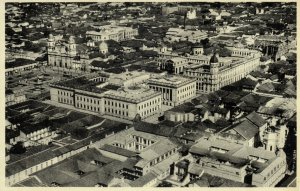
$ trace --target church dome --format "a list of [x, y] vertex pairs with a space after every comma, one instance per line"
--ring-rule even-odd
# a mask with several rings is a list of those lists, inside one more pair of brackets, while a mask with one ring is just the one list
[[99, 49], [102, 50], [107, 50], [108, 48], [107, 42], [106, 44], [104, 41], [99, 44]]
[[216, 55], [216, 53], [214, 53], [210, 60], [210, 63], [218, 63], [218, 59]]

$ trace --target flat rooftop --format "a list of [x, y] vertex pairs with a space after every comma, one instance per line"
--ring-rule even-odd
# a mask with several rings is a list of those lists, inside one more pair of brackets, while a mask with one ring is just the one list
[[162, 94], [159, 92], [157, 92], [149, 88], [140, 86], [131, 86], [129, 87], [123, 87], [117, 90], [113, 90], [107, 91], [104, 95], [104, 97], [109, 98], [116, 99], [118, 100], [131, 102], [135, 103], [139, 103], [147, 100], [160, 95]]
[[[108, 85], [103, 84], [106, 82], [95, 82], [91, 80], [84, 76], [84, 77], [73, 78], [73, 79], [62, 81], [52, 84], [52, 86], [57, 87], [63, 87], [73, 89], [86, 91], [100, 94], [110, 90], [116, 90], [120, 88], [120, 86], [112, 84], [106, 84]], [[99, 85], [104, 85], [101, 87], [99, 87]]]
[[165, 76], [158, 76], [150, 78], [147, 82], [150, 86], [151, 84], [156, 85], [167, 86], [176, 87], [180, 87], [189, 83], [195, 82], [197, 80], [195, 79], [194, 79], [186, 77], [171, 75], [167, 75]]

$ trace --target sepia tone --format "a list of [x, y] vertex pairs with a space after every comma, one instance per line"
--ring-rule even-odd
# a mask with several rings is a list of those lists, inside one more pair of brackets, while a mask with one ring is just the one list
[[157, 3], [143, 2], [88, 2], [64, 2], [32, 3], [5, 3], [5, 185], [9, 187], [296, 187], [296, 25], [296, 3], [257, 3], [161, 2]]

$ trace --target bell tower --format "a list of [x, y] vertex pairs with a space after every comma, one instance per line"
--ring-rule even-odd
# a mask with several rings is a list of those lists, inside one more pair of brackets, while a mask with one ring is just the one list
[[210, 60], [210, 71], [214, 76], [214, 74], [218, 74], [219, 70], [219, 63], [216, 53], [214, 53]]
[[76, 45], [74, 36], [70, 36], [68, 43], [68, 45], [69, 55], [74, 56], [76, 55]]
[[48, 40], [47, 44], [48, 48], [48, 51], [54, 51], [55, 47], [55, 42], [54, 38], [52, 34], [50, 34]]

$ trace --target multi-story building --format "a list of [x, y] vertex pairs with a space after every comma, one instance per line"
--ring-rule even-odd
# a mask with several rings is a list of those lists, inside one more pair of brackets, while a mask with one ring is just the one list
[[150, 78], [147, 82], [150, 88], [156, 91], [158, 91], [162, 93], [162, 103], [166, 105], [172, 106], [176, 106], [181, 104], [189, 100], [190, 100], [196, 96], [196, 79], [178, 76], [174, 76], [168, 75], [170, 76], [161, 76]]
[[[169, 175], [171, 164], [179, 158], [178, 149], [181, 147], [175, 143], [167, 138], [136, 130], [133, 127], [108, 137], [94, 145], [95, 147], [100, 148], [101, 152], [104, 156], [109, 157], [120, 160], [125, 160], [130, 157], [128, 154], [131, 153], [139, 156], [139, 160], [134, 164], [132, 174], [133, 176], [140, 177], [144, 176], [152, 172], [156, 172], [156, 178], [164, 178]], [[141, 124], [133, 124], [134, 127]], [[124, 156], [124, 152], [127, 152], [126, 156]]]
[[26, 97], [25, 93], [23, 89], [15, 89], [13, 90], [9, 89], [7, 90], [6, 90], [5, 94], [6, 106], [9, 106], [14, 104], [23, 102], [27, 100]]
[[269, 35], [262, 35], [260, 36], [259, 36], [255, 39], [254, 46], [262, 49], [262, 51], [265, 55], [270, 56], [273, 60], [278, 61], [281, 57], [283, 55], [287, 53], [289, 49], [288, 48], [288, 42], [287, 38], [283, 36]]
[[94, 41], [98, 41], [113, 40], [118, 42], [121, 41], [131, 39], [138, 35], [138, 30], [130, 27], [126, 27], [114, 26], [111, 25], [102, 27], [101, 28], [99, 32], [95, 31], [87, 31], [86, 34], [87, 37], [91, 37]]
[[21, 128], [20, 133], [20, 137], [23, 141], [24, 139], [24, 146], [26, 147], [30, 146], [34, 146], [42, 144], [44, 145], [48, 145], [48, 143], [52, 141], [52, 138], [56, 136], [55, 132], [51, 132], [49, 128], [50, 127], [37, 125], [38, 126], [29, 126]]
[[49, 65], [55, 69], [59, 69], [60, 68], [67, 70], [68, 69], [77, 70], [81, 70], [85, 71], [88, 70], [89, 62], [90, 64], [91, 60], [88, 54], [87, 55], [88, 47], [87, 46], [83, 46], [77, 45], [73, 36], [70, 36], [69, 40], [67, 42], [63, 41], [56, 41], [52, 34], [49, 35], [48, 44], [48, 65]]
[[11, 60], [6, 62], [5, 71], [5, 76], [11, 76], [9, 75], [19, 74], [23, 72], [24, 71], [28, 71], [38, 67], [38, 62], [36, 62], [31, 60], [25, 59], [13, 59]]
[[144, 73], [135, 75], [128, 73], [117, 75], [113, 75], [105, 82], [93, 79], [89, 79], [85, 77], [81, 77], [56, 83], [51, 85], [50, 93], [51, 95], [51, 100], [60, 103], [72, 105], [77, 108], [87, 110], [105, 115], [113, 116], [130, 120], [134, 119], [138, 113], [142, 119], [160, 112], [162, 101], [162, 97], [161, 93], [153, 90], [144, 85], [145, 86], [139, 84], [150, 77]]
[[161, 109], [162, 97], [160, 93], [145, 87], [132, 86], [127, 88], [123, 87], [118, 90], [110, 90], [104, 94], [104, 114], [110, 115], [131, 120], [134, 119], [138, 113], [141, 117], [143, 119], [158, 113]]
[[188, 59], [180, 57], [168, 57], [167, 55], [164, 57], [160, 56], [162, 57], [157, 58], [158, 63], [161, 70], [165, 70], [169, 72], [169, 73], [173, 73], [178, 74], [183, 73], [183, 71], [184, 67], [188, 65]]
[[215, 54], [211, 57], [207, 65], [204, 60], [202, 63], [204, 64], [197, 64], [199, 63], [187, 65], [184, 69], [184, 76], [193, 77], [197, 79], [197, 91], [208, 93], [211, 92], [216, 91], [225, 86], [233, 83], [243, 78], [258, 67], [260, 62], [260, 53], [251, 51], [248, 52], [244, 50], [240, 51], [236, 49], [233, 49], [233, 55], [240, 55], [245, 56], [244, 58], [238, 57], [230, 57], [220, 58]]

